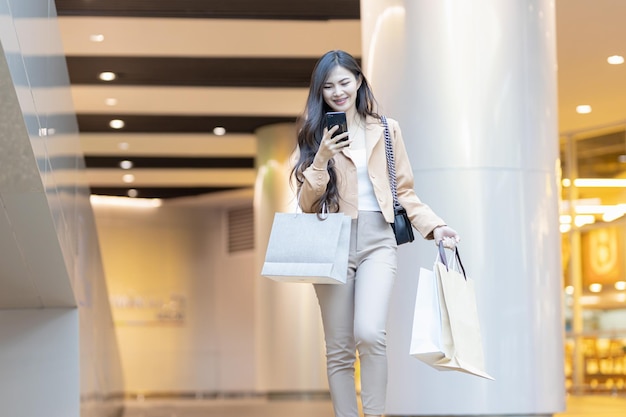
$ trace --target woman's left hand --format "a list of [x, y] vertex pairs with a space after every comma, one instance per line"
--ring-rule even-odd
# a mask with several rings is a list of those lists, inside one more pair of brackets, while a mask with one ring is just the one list
[[433, 234], [436, 246], [443, 241], [443, 246], [449, 249], [453, 249], [457, 246], [455, 245], [460, 242], [460, 237], [457, 232], [453, 229], [447, 226], [439, 226], [434, 229]]

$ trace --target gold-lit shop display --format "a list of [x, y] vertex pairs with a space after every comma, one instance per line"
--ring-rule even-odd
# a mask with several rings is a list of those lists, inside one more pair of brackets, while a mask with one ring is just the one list
[[619, 227], [604, 227], [585, 232], [581, 234], [582, 248], [582, 253], [583, 285], [587, 288], [594, 284], [599, 284], [603, 287], [611, 286], [625, 276], [624, 271], [624, 261], [623, 228]]
[[[626, 337], [594, 335], [588, 335], [582, 338], [582, 345], [584, 384], [584, 391], [615, 393], [626, 389]], [[573, 365], [572, 361], [574, 350], [574, 339], [567, 339], [565, 346], [565, 368], [567, 389], [571, 389], [573, 382]]]

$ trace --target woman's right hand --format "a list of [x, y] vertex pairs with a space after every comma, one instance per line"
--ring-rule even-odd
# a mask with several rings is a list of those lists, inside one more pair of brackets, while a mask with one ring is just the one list
[[333, 133], [340, 127], [338, 126], [333, 126], [329, 131], [326, 127], [324, 130], [323, 136], [314, 160], [314, 165], [321, 168], [326, 166], [329, 160], [346, 147], [349, 146], [352, 141], [347, 138], [350, 132], [345, 132], [332, 138]]

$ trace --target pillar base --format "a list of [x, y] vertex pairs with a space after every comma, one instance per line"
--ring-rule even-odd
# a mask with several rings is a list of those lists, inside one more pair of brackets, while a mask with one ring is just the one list
[[385, 417], [553, 417], [553, 414], [519, 414], [511, 415], [509, 414], [505, 415], [501, 414], [495, 415], [488, 415], [484, 414], [478, 415], [473, 414], [471, 415], [385, 415]]

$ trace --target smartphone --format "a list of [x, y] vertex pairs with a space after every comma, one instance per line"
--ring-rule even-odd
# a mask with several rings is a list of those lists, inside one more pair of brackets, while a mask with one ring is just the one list
[[[326, 112], [326, 124], [329, 131], [333, 126], [338, 125], [339, 129], [335, 132], [332, 137], [334, 137], [347, 131], [347, 123], [346, 116], [345, 112]], [[342, 142], [349, 139], [347, 136], [338, 142]]]

